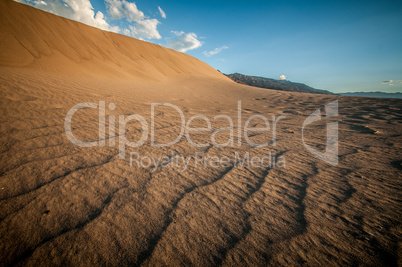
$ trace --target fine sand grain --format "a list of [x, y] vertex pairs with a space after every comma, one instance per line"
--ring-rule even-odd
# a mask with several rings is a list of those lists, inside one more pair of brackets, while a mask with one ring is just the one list
[[[145, 42], [103, 31], [7, 0], [0, 0], [0, 265], [85, 265], [117, 266], [136, 265], [189, 265], [206, 266], [265, 265], [286, 266], [303, 265], [316, 266], [335, 265], [344, 266], [357, 265], [384, 266], [401, 265], [402, 101], [294, 93], [260, 89], [234, 83], [206, 64], [188, 55]], [[202, 114], [211, 119], [213, 129], [228, 127], [227, 120], [212, 119], [217, 115], [225, 114], [236, 119], [239, 99], [243, 124], [253, 114], [265, 115], [272, 123], [271, 116], [286, 115], [277, 125], [276, 142], [272, 142], [272, 133], [250, 133], [250, 140], [256, 143], [270, 142], [268, 147], [250, 146], [244, 139], [240, 146], [224, 147], [211, 146], [200, 148], [190, 145], [184, 137], [177, 144], [162, 148], [152, 147], [149, 139], [139, 148], [127, 148], [126, 159], [120, 160], [118, 146], [109, 146], [110, 136], [106, 127], [106, 146], [78, 147], [68, 140], [64, 127], [64, 119], [70, 108], [79, 103], [103, 101], [116, 104], [114, 110], [107, 109], [107, 115], [120, 115], [141, 114], [150, 126], [151, 103], [165, 102], [179, 106], [187, 120], [193, 115]], [[326, 123], [337, 120], [339, 124], [339, 165], [332, 166], [314, 157], [302, 144], [302, 124], [311, 113], [334, 100], [339, 100], [339, 116], [322, 120], [305, 127], [305, 140], [310, 146], [324, 150], [326, 139]], [[209, 157], [226, 156], [231, 160], [228, 166], [216, 168], [190, 165], [185, 172], [178, 168], [130, 166], [129, 152], [135, 152], [142, 156], [156, 157], [173, 153], [185, 157], [194, 156], [198, 151]], [[73, 117], [73, 132], [80, 140], [93, 141], [99, 139], [98, 109], [87, 108], [79, 111]], [[180, 118], [175, 110], [160, 106], [155, 123], [157, 142], [169, 142], [179, 134], [181, 129]], [[286, 167], [280, 168], [238, 166], [234, 164], [235, 152], [253, 155], [267, 155], [271, 152], [286, 159]], [[140, 140], [141, 124], [132, 122], [122, 134], [129, 140]], [[192, 139], [198, 143], [210, 142], [211, 132], [192, 133]], [[221, 144], [229, 138], [227, 131], [215, 136]], [[191, 126], [206, 127], [205, 122], [196, 119]], [[253, 127], [262, 127], [262, 121], [255, 120]]]

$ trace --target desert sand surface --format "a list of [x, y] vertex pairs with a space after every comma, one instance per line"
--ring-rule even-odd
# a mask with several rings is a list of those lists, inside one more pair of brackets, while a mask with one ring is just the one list
[[[185, 54], [113, 33], [103, 31], [7, 0], [0, 0], [0, 13], [0, 265], [135, 266], [210, 266], [261, 265], [284, 266], [348, 266], [352, 265], [383, 266], [401, 265], [402, 101], [395, 99], [377, 99], [296, 93], [267, 90], [236, 84], [205, 63]], [[150, 126], [151, 104], [162, 102], [174, 104], [182, 110], [187, 121], [193, 115], [202, 114], [211, 119], [213, 129], [228, 127], [227, 121], [213, 118], [221, 113], [237, 119], [239, 99], [243, 124], [252, 115], [285, 116], [277, 125], [277, 137], [267, 146], [253, 146], [243, 140], [239, 145], [220, 147], [211, 145], [200, 148], [190, 145], [184, 137], [176, 144], [166, 147], [153, 147], [149, 137], [143, 145], [136, 148], [126, 147], [126, 159], [119, 159], [118, 139], [123, 135], [130, 140], [139, 140], [142, 134], [140, 123], [132, 121], [122, 133], [109, 134], [110, 122], [107, 116], [104, 146], [78, 147], [67, 138], [64, 125], [67, 112], [77, 103], [106, 101], [106, 116], [140, 114]], [[305, 129], [305, 141], [312, 147], [325, 149], [327, 121], [339, 122], [339, 164], [333, 166], [313, 156], [302, 143], [302, 124], [311, 113], [334, 100], [339, 100], [339, 115], [313, 123]], [[225, 168], [190, 164], [186, 170], [176, 167], [130, 165], [129, 152], [151, 157], [174, 154], [189, 158], [202, 151], [207, 157], [226, 156], [231, 160]], [[88, 108], [75, 112], [71, 130], [79, 140], [97, 141], [99, 137], [98, 109]], [[159, 106], [155, 123], [156, 141], [161, 143], [173, 140], [181, 131], [180, 117], [173, 108]], [[286, 159], [285, 167], [248, 167], [235, 164], [234, 152], [261, 155], [273, 153]], [[211, 132], [196, 132], [191, 134], [196, 143], [210, 142]], [[254, 144], [272, 140], [270, 133], [249, 134]], [[229, 131], [216, 135], [222, 144], [228, 139]], [[193, 126], [205, 127], [203, 120], [194, 120]], [[255, 119], [255, 126], [263, 123]]]

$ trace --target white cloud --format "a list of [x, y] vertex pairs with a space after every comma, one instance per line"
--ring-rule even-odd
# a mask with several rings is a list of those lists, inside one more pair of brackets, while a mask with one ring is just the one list
[[157, 25], [159, 24], [159, 21], [155, 19], [148, 19], [144, 20], [138, 20], [136, 26], [132, 26], [130, 25], [131, 32], [134, 38], [135, 37], [141, 39], [161, 39], [161, 35], [159, 33], [157, 29]]
[[402, 81], [400, 80], [395, 81], [393, 80], [389, 80], [387, 81], [382, 81], [381, 84], [393, 86], [394, 85], [397, 83], [402, 83]]
[[24, 3], [54, 14], [70, 19], [98, 28], [109, 31], [119, 32], [119, 27], [109, 25], [106, 21], [102, 12], [99, 11], [95, 14], [93, 7], [90, 0], [44, 0], [40, 1], [24, 0], [20, 0], [20, 2]]
[[121, 19], [125, 18], [126, 19], [130, 22], [137, 21], [145, 18], [145, 16], [143, 12], [139, 10], [138, 9], [135, 3], [132, 3], [125, 0], [105, 0], [105, 5], [106, 3], [108, 13], [111, 15], [112, 19]]
[[162, 10], [160, 6], [158, 6], [158, 9], [162, 18], [166, 19], [166, 13]]
[[278, 78], [278, 80], [285, 80], [288, 78], [284, 75], [280, 75]]
[[126, 28], [122, 30], [122, 33], [125, 35], [130, 36], [131, 32], [129, 29]]
[[41, 0], [38, 0], [33, 2], [37, 5], [45, 5], [46, 7], [47, 3], [45, 1]]
[[201, 47], [203, 43], [197, 39], [197, 35], [196, 34], [191, 32], [186, 34], [182, 30], [181, 32], [173, 31], [171, 32], [176, 35], [176, 38], [172, 38], [167, 40], [166, 48], [167, 47], [176, 50], [180, 52], [186, 52], [186, 51], [195, 49]]
[[[135, 22], [135, 25], [128, 25], [131, 30], [131, 34], [133, 37], [144, 40], [145, 39], [160, 39], [162, 38], [157, 29], [157, 25], [161, 23], [156, 19], [150, 19], [144, 15], [144, 13], [138, 9], [135, 3], [132, 3], [125, 0], [105, 0], [107, 7], [108, 13], [111, 15], [112, 19], [125, 19], [129, 22]], [[128, 29], [124, 29], [122, 32], [127, 35], [131, 35], [128, 32]]]
[[386, 81], [382, 81], [381, 84], [389, 84], [393, 83], [393, 80], [390, 80]]
[[203, 54], [208, 57], [212, 57], [210, 56], [220, 53], [222, 50], [227, 49], [229, 48], [226, 46], [222, 46], [224, 47], [216, 48], [214, 50], [210, 51], [204, 51]]

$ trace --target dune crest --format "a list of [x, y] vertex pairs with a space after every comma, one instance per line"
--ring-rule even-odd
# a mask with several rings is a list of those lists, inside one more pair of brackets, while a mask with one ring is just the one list
[[183, 74], [201, 75], [222, 79], [227, 79], [207, 64], [191, 56], [157, 45], [118, 34], [101, 30], [70, 20], [18, 3], [8, 0], [0, 0], [0, 37], [2, 41], [0, 45], [0, 65], [25, 67], [66, 74], [95, 75], [103, 77], [112, 77], [147, 80], [165, 80]]

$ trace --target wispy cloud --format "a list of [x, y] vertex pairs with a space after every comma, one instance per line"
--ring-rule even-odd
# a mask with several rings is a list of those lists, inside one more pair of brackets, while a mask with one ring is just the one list
[[220, 53], [222, 50], [227, 49], [229, 48], [227, 46], [223, 46], [219, 48], [215, 48], [214, 50], [210, 51], [204, 51], [203, 54], [208, 57], [212, 57], [210, 56]]
[[166, 19], [166, 13], [162, 10], [160, 6], [158, 6], [158, 9], [162, 18]]
[[402, 80], [395, 80], [397, 81], [392, 80], [388, 80], [386, 81], [382, 81], [381, 84], [388, 85], [392, 86], [398, 83], [402, 83]]
[[195, 49], [201, 47], [203, 43], [202, 42], [198, 40], [198, 38], [196, 34], [191, 32], [190, 33], [186, 33], [182, 31], [178, 32], [179, 31], [172, 31], [172, 32], [175, 36], [176, 37], [167, 39], [167, 42], [166, 47], [176, 50], [180, 52], [186, 52], [186, 51]]

